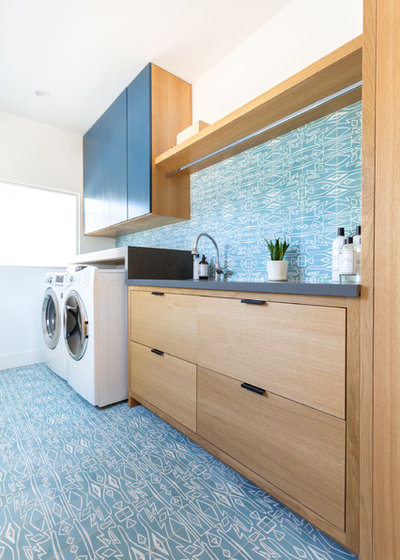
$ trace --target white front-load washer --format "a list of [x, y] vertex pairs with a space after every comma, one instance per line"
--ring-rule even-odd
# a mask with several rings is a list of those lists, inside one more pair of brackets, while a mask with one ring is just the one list
[[41, 316], [42, 333], [45, 345], [45, 361], [48, 367], [55, 373], [66, 380], [66, 357], [63, 333], [63, 325], [62, 312], [63, 302], [65, 273], [61, 272], [50, 272], [45, 275], [43, 301], [42, 299]]
[[64, 338], [66, 350], [68, 383], [83, 397], [92, 404], [101, 407], [128, 399], [127, 326], [127, 289], [125, 283], [125, 269], [100, 268], [93, 266], [80, 265], [69, 268], [67, 272], [63, 310]]

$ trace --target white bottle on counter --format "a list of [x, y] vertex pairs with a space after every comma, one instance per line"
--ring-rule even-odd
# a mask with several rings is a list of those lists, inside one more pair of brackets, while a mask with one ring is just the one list
[[339, 275], [351, 275], [355, 274], [355, 254], [353, 242], [353, 237], [349, 237], [344, 240], [344, 244], [341, 251], [339, 261]]
[[199, 280], [199, 254], [194, 254], [193, 257], [193, 280]]
[[356, 227], [356, 234], [353, 238], [353, 242], [355, 255], [355, 274], [358, 276], [359, 282], [361, 278], [361, 227], [360, 225]]
[[333, 240], [332, 247], [332, 282], [339, 282], [340, 278], [339, 273], [340, 275], [339, 268], [339, 263], [341, 251], [344, 244], [345, 236], [344, 238], [345, 231], [343, 227], [339, 227], [337, 231], [337, 237]]

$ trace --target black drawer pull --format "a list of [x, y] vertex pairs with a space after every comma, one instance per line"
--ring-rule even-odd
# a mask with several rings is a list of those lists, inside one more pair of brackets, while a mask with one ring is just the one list
[[265, 392], [265, 390], [259, 387], [247, 383], [243, 383], [242, 382], [241, 387], [245, 389], [256, 393], [260, 395], [263, 395]]
[[160, 350], [153, 348], [152, 347], [151, 352], [160, 356], [163, 356], [164, 354], [164, 352]]
[[153, 295], [162, 296], [164, 295], [164, 292], [160, 292], [154, 291], [150, 293]]
[[264, 305], [266, 302], [264, 300], [248, 299], [243, 299], [242, 298], [241, 303], [247, 304], [258, 305]]

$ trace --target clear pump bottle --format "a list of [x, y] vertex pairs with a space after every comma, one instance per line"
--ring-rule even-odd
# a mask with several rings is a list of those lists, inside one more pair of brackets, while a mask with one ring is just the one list
[[344, 240], [344, 244], [341, 251], [339, 261], [339, 271], [340, 275], [355, 275], [355, 255], [353, 243], [353, 237], [349, 237]]
[[353, 238], [354, 251], [355, 263], [355, 273], [357, 276], [357, 281], [360, 282], [361, 280], [361, 227], [360, 225], [356, 227], [356, 234]]
[[332, 247], [332, 282], [340, 282], [340, 276], [339, 263], [341, 251], [344, 244], [345, 236], [345, 231], [343, 227], [339, 227], [337, 231], [337, 237], [333, 240]]

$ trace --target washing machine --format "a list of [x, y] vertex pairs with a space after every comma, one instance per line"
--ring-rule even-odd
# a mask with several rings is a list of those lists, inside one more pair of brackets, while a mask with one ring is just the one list
[[89, 265], [80, 265], [68, 268], [66, 276], [65, 291], [63, 310], [64, 338], [66, 351], [68, 383], [88, 402], [99, 407], [126, 400], [128, 396], [127, 323], [127, 288], [125, 284], [125, 269], [101, 268]]
[[41, 310], [41, 321], [43, 337], [45, 345], [45, 362], [52, 371], [64, 379], [66, 379], [66, 360], [65, 347], [63, 337], [63, 324], [62, 315], [64, 288], [65, 273], [57, 272], [50, 272], [45, 275], [44, 284], [44, 291]]

